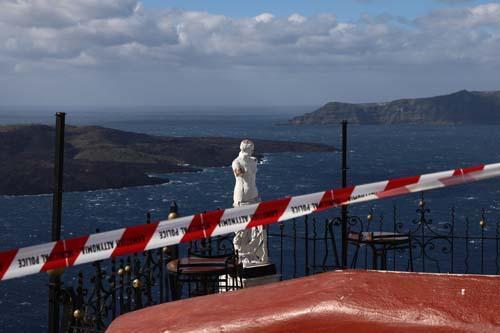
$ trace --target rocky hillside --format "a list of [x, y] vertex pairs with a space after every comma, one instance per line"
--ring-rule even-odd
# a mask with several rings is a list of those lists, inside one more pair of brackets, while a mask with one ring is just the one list
[[452, 94], [427, 98], [404, 99], [383, 103], [370, 103], [356, 104], [336, 102], [328, 103], [316, 111], [290, 119], [289, 124], [336, 124], [345, 119], [354, 124], [418, 124], [422, 123], [431, 124], [479, 124], [500, 123], [500, 91], [490, 92], [472, 92], [464, 90]]
[[[164, 173], [188, 171], [196, 171], [206, 167], [227, 166], [236, 157], [239, 150], [240, 138], [203, 137], [161, 137], [123, 131], [107, 128], [91, 126], [80, 127], [66, 126], [66, 135], [64, 177], [64, 190], [69, 191], [76, 191], [135, 186], [163, 183], [168, 180], [149, 177], [149, 173]], [[12, 195], [50, 193], [53, 185], [54, 127], [42, 125], [12, 125], [0, 127], [0, 194]], [[261, 140], [255, 140], [257, 154], [287, 152], [307, 152], [334, 151], [333, 147], [315, 144]]]

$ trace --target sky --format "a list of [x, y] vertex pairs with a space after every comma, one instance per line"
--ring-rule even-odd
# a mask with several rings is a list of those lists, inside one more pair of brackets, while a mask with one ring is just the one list
[[221, 0], [0, 0], [0, 106], [287, 106], [318, 106], [330, 101], [357, 102], [385, 101], [399, 98], [432, 96], [462, 90], [500, 90], [500, 2], [473, 0], [257, 0], [250, 1]]

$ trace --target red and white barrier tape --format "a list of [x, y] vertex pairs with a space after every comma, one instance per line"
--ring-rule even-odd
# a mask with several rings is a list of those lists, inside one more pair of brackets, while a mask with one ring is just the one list
[[212, 211], [185, 217], [129, 227], [116, 230], [6, 251], [0, 253], [0, 279], [4, 280], [28, 275], [53, 269], [72, 266], [163, 247], [208, 237], [227, 234], [261, 225], [265, 225], [306, 215], [314, 212], [339, 206], [433, 189], [496, 177], [500, 177], [500, 163], [492, 164], [378, 182], [268, 201], [229, 209]]

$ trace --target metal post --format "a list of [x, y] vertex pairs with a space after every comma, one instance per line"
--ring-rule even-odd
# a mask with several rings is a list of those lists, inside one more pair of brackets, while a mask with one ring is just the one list
[[[347, 237], [348, 237], [347, 232], [348, 214], [347, 205], [343, 205], [341, 208], [342, 236], [342, 266], [343, 268], [347, 267], [347, 246], [348, 248]], [[342, 167], [341, 165], [342, 171], [342, 188], [345, 188], [347, 185], [347, 120], [343, 120], [342, 123]]]
[[305, 249], [305, 274], [307, 277], [310, 273], [309, 260], [309, 240], [308, 221], [308, 215], [306, 215], [304, 220], [305, 224], [305, 238], [304, 236], [305, 245], [304, 243]]
[[[175, 219], [180, 216], [179, 215], [178, 205], [177, 205], [176, 201], [172, 201], [169, 208], [169, 213], [167, 219], [170, 220]], [[174, 245], [168, 247], [171, 259], [178, 259], [179, 257], [179, 245]]]
[[[181, 294], [180, 285], [178, 284], [177, 277], [173, 275], [175, 273], [167, 271], [168, 281], [170, 289], [170, 298], [172, 301], [180, 299]], [[171, 260], [175, 260], [179, 258], [179, 245], [173, 245], [165, 248], [167, 255], [167, 263]], [[172, 201], [169, 209], [168, 220], [176, 219], [179, 215], [178, 207], [175, 201]]]
[[[64, 139], [65, 113], [60, 112], [56, 114], [55, 156], [54, 163], [54, 184], [53, 199], [52, 222], [52, 230], [51, 237], [52, 241], [60, 240], [61, 232], [61, 220], [62, 198], [63, 172], [64, 150]], [[48, 326], [48, 331], [51, 333], [59, 333], [59, 317], [60, 313], [59, 306], [57, 299], [61, 285], [61, 280], [60, 275], [64, 271], [60, 270], [48, 271], [49, 275], [49, 303]]]

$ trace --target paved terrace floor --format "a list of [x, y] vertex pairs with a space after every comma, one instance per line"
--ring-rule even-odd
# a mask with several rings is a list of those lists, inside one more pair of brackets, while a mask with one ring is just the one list
[[189, 299], [155, 306], [127, 314], [116, 319], [108, 329], [108, 333], [129, 332], [350, 332], [354, 333], [375, 332], [443, 332], [500, 332], [500, 277], [472, 275], [457, 275], [363, 271], [350, 270], [325, 273], [238, 291]]

